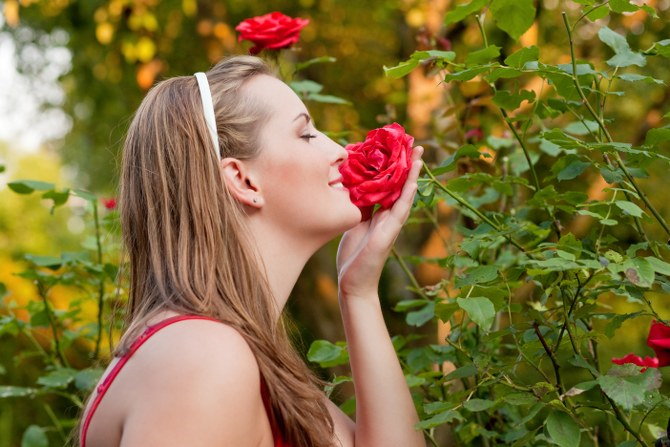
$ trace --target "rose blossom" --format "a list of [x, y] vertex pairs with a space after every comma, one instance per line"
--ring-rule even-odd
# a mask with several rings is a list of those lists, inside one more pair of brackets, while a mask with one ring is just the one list
[[647, 341], [647, 343], [655, 352], [658, 358], [660, 368], [661, 367], [666, 366], [670, 366], [670, 327], [658, 321], [654, 321], [651, 325]]
[[399, 197], [410, 170], [412, 162], [411, 155], [414, 138], [406, 133], [403, 127], [397, 123], [393, 123], [370, 131], [363, 142], [346, 145], [348, 156], [339, 168], [343, 178], [342, 183], [349, 191], [351, 201], [361, 210], [363, 222], [370, 218], [375, 204], [380, 204], [382, 209], [389, 209]]
[[276, 11], [267, 14], [246, 19], [238, 24], [234, 29], [239, 32], [238, 41], [248, 40], [256, 44], [249, 51], [250, 55], [254, 55], [265, 49], [271, 49], [275, 50], [288, 47], [295, 43], [299, 40], [300, 31], [309, 23], [309, 19], [297, 18], [292, 18]]
[[651, 357], [647, 356], [643, 358], [632, 353], [620, 358], [612, 358], [611, 361], [616, 364], [622, 365], [627, 363], [631, 363], [644, 368], [640, 371], [643, 372], [649, 367], [655, 368], [667, 366], [670, 366], [670, 327], [658, 321], [653, 321], [648, 334], [647, 343], [655, 352], [657, 357]]
[[647, 371], [645, 370], [650, 367], [655, 368], [659, 368], [659, 362], [658, 358], [646, 356], [643, 358], [632, 353], [630, 353], [623, 357], [619, 358], [612, 358], [612, 362], [619, 365], [630, 363], [634, 364], [638, 366], [642, 367], [641, 372]]

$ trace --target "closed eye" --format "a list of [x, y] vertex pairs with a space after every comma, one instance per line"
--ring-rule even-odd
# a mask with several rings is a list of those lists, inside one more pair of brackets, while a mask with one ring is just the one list
[[303, 135], [299, 138], [302, 138], [308, 141], [308, 143], [311, 138], [316, 138], [317, 136], [318, 135], [305, 134], [307, 135]]

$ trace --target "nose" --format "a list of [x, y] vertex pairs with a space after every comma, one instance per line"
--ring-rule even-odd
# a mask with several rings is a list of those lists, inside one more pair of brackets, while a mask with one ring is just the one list
[[338, 143], [334, 141], [329, 137], [328, 138], [333, 146], [335, 155], [337, 157], [335, 161], [339, 164], [340, 163], [344, 161], [348, 156], [348, 151], [343, 146]]

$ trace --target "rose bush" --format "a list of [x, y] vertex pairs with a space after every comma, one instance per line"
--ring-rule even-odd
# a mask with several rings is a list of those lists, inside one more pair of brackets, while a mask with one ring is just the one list
[[411, 154], [414, 138], [406, 133], [404, 128], [396, 122], [370, 131], [363, 142], [349, 144], [345, 147], [348, 152], [348, 158], [340, 165], [339, 169], [343, 179], [342, 183], [349, 191], [351, 200], [362, 211], [362, 221], [370, 218], [375, 204], [380, 204], [382, 209], [389, 209], [400, 195], [411, 165]]
[[300, 31], [309, 23], [309, 19], [297, 18], [292, 18], [276, 11], [267, 14], [246, 19], [238, 24], [234, 29], [239, 32], [238, 41], [249, 40], [255, 44], [249, 51], [250, 55], [255, 55], [264, 49], [269, 49], [276, 50], [289, 47], [299, 41]]

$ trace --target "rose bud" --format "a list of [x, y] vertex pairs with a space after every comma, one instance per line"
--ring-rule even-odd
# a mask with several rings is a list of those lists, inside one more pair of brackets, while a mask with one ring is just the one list
[[111, 210], [115, 209], [117, 204], [116, 199], [114, 198], [110, 198], [106, 199], [102, 199], [103, 205], [104, 205], [106, 209]]
[[238, 41], [248, 40], [256, 44], [249, 50], [249, 54], [255, 55], [264, 49], [276, 50], [289, 47], [299, 41], [301, 29], [309, 23], [309, 19], [297, 18], [292, 18], [276, 11], [267, 14], [246, 19], [238, 24], [234, 29], [239, 32]]
[[389, 209], [399, 197], [410, 170], [412, 162], [412, 145], [415, 137], [408, 135], [400, 124], [394, 123], [370, 131], [363, 142], [348, 144], [345, 148], [348, 152], [348, 158], [340, 165], [339, 170], [343, 178], [342, 183], [349, 191], [351, 201], [362, 211], [362, 222], [370, 218], [375, 204], [380, 204], [382, 209]]

